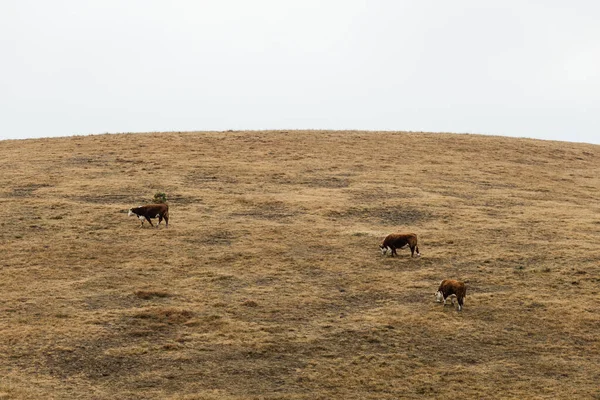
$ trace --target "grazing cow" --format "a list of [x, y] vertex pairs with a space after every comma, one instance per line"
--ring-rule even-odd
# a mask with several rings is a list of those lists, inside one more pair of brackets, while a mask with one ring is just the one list
[[384, 256], [387, 253], [388, 247], [391, 251], [391, 256], [397, 255], [396, 250], [404, 247], [409, 246], [411, 251], [411, 257], [413, 257], [416, 249], [417, 256], [420, 256], [418, 245], [417, 235], [413, 233], [392, 233], [385, 238], [380, 246], [381, 251]]
[[[461, 311], [464, 303], [464, 299], [466, 296], [466, 287], [464, 283], [460, 281], [454, 280], [443, 280], [440, 284], [439, 288], [435, 295], [438, 303], [443, 301], [445, 307], [447, 298], [453, 296], [457, 297], [458, 307], [458, 311]], [[451, 298], [452, 305], [454, 305], [454, 298]]]
[[163, 203], [162, 203], [160, 204], [154, 204], [131, 208], [128, 213], [128, 216], [136, 215], [140, 219], [141, 223], [140, 228], [143, 227], [144, 220], [147, 220], [151, 226], [154, 226], [151, 219], [158, 218], [158, 223], [155, 228], [157, 228], [164, 218], [167, 229], [168, 227], [168, 218], [169, 220], [168, 205]]

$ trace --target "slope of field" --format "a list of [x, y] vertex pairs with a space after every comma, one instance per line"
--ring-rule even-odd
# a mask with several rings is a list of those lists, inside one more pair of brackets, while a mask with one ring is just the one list
[[[446, 398], [495, 398], [600, 399], [600, 245], [600, 146], [472, 135], [387, 132], [274, 131], [126, 134], [0, 142], [2, 217], [0, 221], [0, 399], [351, 399]], [[127, 216], [127, 208], [149, 202], [159, 190], [169, 195], [170, 228], [152, 229]], [[398, 230], [418, 233], [422, 258], [412, 258], [405, 248], [396, 258], [382, 257], [377, 246], [385, 235]], [[463, 312], [435, 302], [434, 294], [441, 279], [463, 279], [469, 286]]]

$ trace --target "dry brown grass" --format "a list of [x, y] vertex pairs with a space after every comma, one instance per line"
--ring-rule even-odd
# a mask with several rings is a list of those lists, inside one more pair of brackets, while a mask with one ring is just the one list
[[[129, 134], [0, 142], [3, 163], [0, 190], [3, 206], [0, 235], [2, 294], [0, 298], [0, 399], [358, 399], [447, 398], [449, 392], [464, 398], [600, 398], [600, 315], [598, 311], [600, 276], [600, 146], [470, 135], [408, 133], [290, 131]], [[157, 190], [169, 194], [170, 229], [138, 229], [138, 220], [126, 217], [127, 208], [149, 201]], [[395, 259], [381, 257], [377, 245], [387, 233], [402, 230], [418, 232], [423, 257], [411, 259], [406, 249]], [[437, 286], [444, 277], [467, 281], [468, 290], [463, 313], [433, 302]]]

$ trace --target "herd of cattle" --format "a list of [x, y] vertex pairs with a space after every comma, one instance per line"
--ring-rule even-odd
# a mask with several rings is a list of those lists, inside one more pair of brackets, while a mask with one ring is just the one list
[[[414, 257], [416, 250], [416, 255], [420, 257], [417, 235], [413, 233], [392, 233], [387, 236], [380, 245], [381, 252], [384, 256], [389, 249], [392, 257], [397, 254], [396, 250], [409, 246], [411, 253], [411, 257]], [[446, 299], [451, 298], [452, 305], [454, 302], [454, 297], [456, 297], [458, 305], [458, 310], [461, 311], [464, 303], [464, 298], [466, 295], [466, 287], [464, 283], [460, 281], [446, 279], [441, 282], [437, 292], [435, 294], [437, 302], [443, 302], [446, 306]]]
[[[392, 257], [397, 254], [397, 250], [409, 246], [412, 258], [415, 254], [420, 257], [417, 235], [413, 233], [392, 233], [387, 236], [379, 246], [383, 255], [389, 250]], [[161, 203], [131, 208], [128, 213], [129, 216], [137, 216], [141, 222], [140, 229], [146, 220], [152, 226], [154, 226], [151, 219], [158, 219], [157, 228], [164, 219], [166, 227], [168, 228], [169, 213], [167, 204]], [[448, 297], [454, 306], [454, 296], [457, 300], [458, 306], [458, 311], [461, 311], [464, 303], [464, 298], [466, 295], [466, 287], [463, 282], [455, 280], [445, 279], [440, 284], [439, 288], [435, 294], [437, 302], [443, 302], [445, 307]]]

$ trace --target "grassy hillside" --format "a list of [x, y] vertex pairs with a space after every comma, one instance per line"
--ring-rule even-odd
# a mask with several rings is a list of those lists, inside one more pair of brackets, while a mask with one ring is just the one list
[[[0, 142], [2, 217], [0, 221], [0, 399], [352, 399], [445, 398], [461, 393], [460, 398], [600, 398], [600, 202], [600, 146], [472, 135], [372, 132], [287, 131], [126, 134]], [[150, 201], [157, 191], [167, 192], [170, 208], [170, 229], [138, 228], [139, 220], [127, 216], [127, 209]], [[382, 257], [377, 246], [385, 235], [398, 230], [418, 233], [422, 257], [412, 259], [405, 248], [396, 258]], [[434, 294], [441, 279], [463, 279], [469, 286], [463, 312], [435, 303]]]

